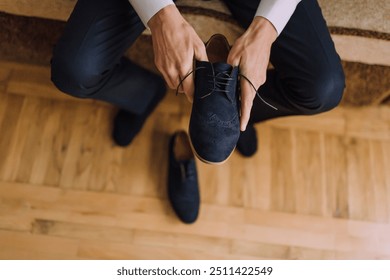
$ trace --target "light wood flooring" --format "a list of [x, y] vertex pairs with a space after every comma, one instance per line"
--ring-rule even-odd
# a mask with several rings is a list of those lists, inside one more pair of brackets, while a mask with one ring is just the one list
[[260, 151], [252, 159], [243, 158], [236, 152], [228, 162], [220, 167], [198, 163], [202, 205], [198, 221], [192, 225], [182, 224], [175, 216], [169, 205], [166, 194], [167, 148], [169, 137], [175, 130], [187, 128], [190, 105], [182, 95], [177, 97], [171, 91], [147, 122], [142, 132], [128, 148], [115, 147], [110, 137], [112, 120], [116, 109], [101, 102], [74, 99], [58, 92], [50, 83], [48, 67], [0, 62], [0, 259], [390, 259], [390, 107], [340, 108], [317, 116], [281, 118], [256, 125], [260, 143]]

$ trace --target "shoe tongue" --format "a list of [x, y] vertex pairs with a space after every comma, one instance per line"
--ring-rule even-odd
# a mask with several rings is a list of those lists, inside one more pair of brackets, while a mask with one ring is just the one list
[[218, 72], [222, 72], [226, 71], [230, 72], [231, 71], [233, 67], [229, 64], [220, 62], [215, 62], [217, 63], [213, 63], [213, 65], [214, 71], [218, 73]]

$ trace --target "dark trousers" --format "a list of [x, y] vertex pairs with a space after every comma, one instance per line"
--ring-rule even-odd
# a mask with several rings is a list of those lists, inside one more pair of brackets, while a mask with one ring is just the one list
[[[144, 30], [144, 26], [127, 0], [79, 0], [68, 22], [64, 32], [54, 50], [52, 62], [52, 81], [62, 91], [77, 97], [104, 100], [134, 113], [142, 113], [152, 98], [158, 84], [158, 77], [124, 58], [123, 54]], [[263, 98], [279, 109], [275, 110], [263, 103], [259, 98], [255, 98], [251, 119], [253, 123], [277, 117], [291, 115], [306, 115], [320, 113], [334, 108], [340, 101], [344, 88], [344, 76], [341, 64], [320, 9], [316, 0], [302, 0], [287, 25], [272, 46], [270, 59], [275, 69], [268, 71], [266, 83], [258, 90]], [[245, 27], [249, 26], [260, 0], [226, 0], [224, 1], [240, 24]]]

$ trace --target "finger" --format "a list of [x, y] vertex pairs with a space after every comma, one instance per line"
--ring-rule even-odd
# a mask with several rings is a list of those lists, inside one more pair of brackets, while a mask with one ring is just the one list
[[157, 68], [163, 77], [165, 81], [170, 89], [176, 89], [178, 84], [173, 78], [174, 76], [173, 71], [168, 71], [167, 69], [160, 67], [159, 68], [156, 64]]
[[167, 84], [170, 89], [176, 89], [177, 87], [174, 82], [167, 74], [163, 73], [164, 80], [165, 80]]
[[252, 110], [254, 96], [253, 91], [253, 90], [249, 84], [243, 79], [241, 81], [241, 112], [240, 125], [240, 129], [241, 131], [245, 131], [250, 118], [251, 108]]
[[208, 61], [208, 58], [205, 46], [203, 42], [201, 40], [194, 49], [194, 58], [199, 61]]
[[183, 90], [186, 95], [187, 99], [192, 103], [194, 94], [194, 86], [193, 73], [189, 75], [183, 80], [182, 85]]
[[172, 67], [166, 72], [169, 80], [172, 85], [172, 89], [176, 89], [175, 90], [182, 88], [180, 85], [180, 82], [182, 78], [182, 76], [180, 76], [180, 73], [176, 67]]
[[193, 103], [193, 101], [194, 95], [192, 90], [192, 93], [186, 93], [184, 92], [186, 96], [188, 101], [191, 103]]
[[189, 101], [192, 102], [193, 93], [194, 89], [193, 82], [193, 72], [192, 74], [193, 68], [193, 55], [189, 55], [179, 67], [179, 71], [180, 75], [179, 80], [180, 78], [180, 87], [185, 94]]
[[233, 46], [229, 53], [227, 60], [227, 63], [233, 66], [239, 66], [240, 62], [240, 56], [239, 56], [237, 51], [235, 50], [238, 49]]

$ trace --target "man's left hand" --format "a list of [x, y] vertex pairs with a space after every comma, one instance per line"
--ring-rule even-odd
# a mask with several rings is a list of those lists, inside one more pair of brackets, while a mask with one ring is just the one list
[[[266, 80], [266, 72], [269, 61], [271, 47], [277, 36], [277, 32], [271, 22], [262, 17], [255, 17], [252, 23], [246, 31], [234, 44], [229, 54], [227, 62], [234, 66], [239, 66], [241, 74], [245, 75], [253, 84], [258, 89]], [[253, 103], [256, 93], [252, 86], [245, 79], [241, 79], [241, 114], [240, 127], [241, 131], [245, 131], [250, 118], [250, 115]]]

